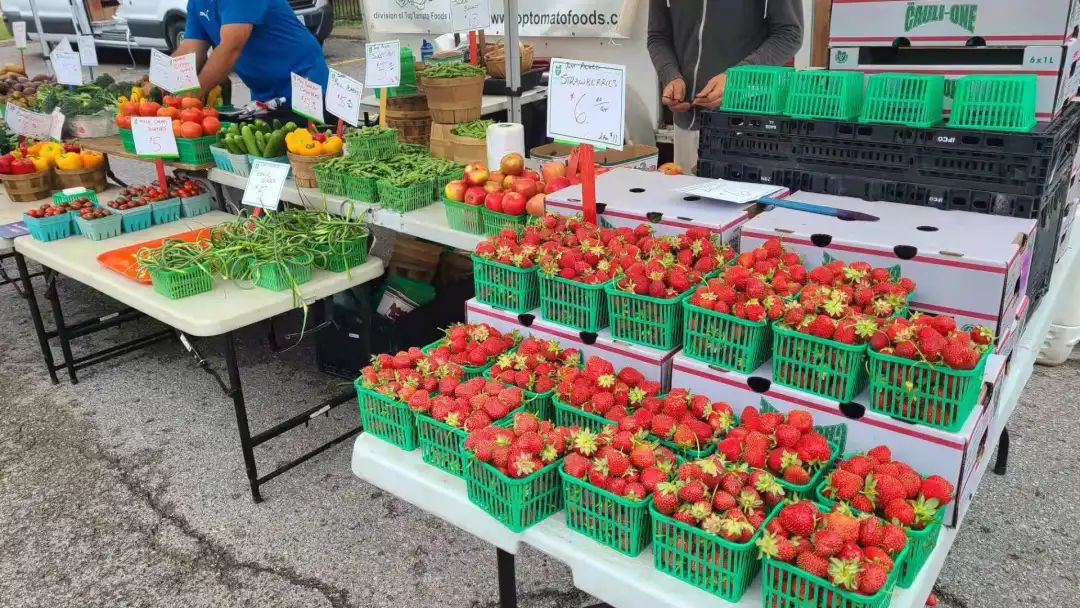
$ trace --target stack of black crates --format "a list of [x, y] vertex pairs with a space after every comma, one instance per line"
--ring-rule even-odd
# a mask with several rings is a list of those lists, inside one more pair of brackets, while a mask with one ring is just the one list
[[871, 201], [884, 201], [1039, 220], [1028, 293], [1035, 302], [1045, 294], [1076, 201], [1069, 200], [1080, 129], [1080, 104], [1073, 103], [1052, 122], [1041, 123], [1029, 133], [966, 130], [943, 127], [915, 128], [905, 126], [719, 111], [707, 113], [701, 128], [699, 174], [704, 177], [775, 184], [793, 190], [855, 197]]

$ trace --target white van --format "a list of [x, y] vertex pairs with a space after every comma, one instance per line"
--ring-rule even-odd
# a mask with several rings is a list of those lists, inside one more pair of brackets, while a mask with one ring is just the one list
[[[187, 0], [35, 0], [46, 42], [58, 42], [66, 36], [74, 37], [77, 26], [80, 33], [92, 32], [100, 47], [115, 47], [154, 48], [167, 51], [173, 50], [183, 38]], [[287, 0], [299, 18], [321, 42], [330, 35], [333, 25], [332, 0]], [[37, 31], [29, 0], [0, 0], [4, 20], [10, 30], [10, 24], [15, 21], [26, 21], [28, 37], [37, 41]]]

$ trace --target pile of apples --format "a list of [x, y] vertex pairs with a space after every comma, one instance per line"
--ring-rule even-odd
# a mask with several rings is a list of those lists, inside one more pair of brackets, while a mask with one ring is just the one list
[[204, 108], [201, 99], [192, 97], [163, 96], [163, 105], [147, 100], [136, 102], [129, 101], [119, 104], [116, 123], [119, 128], [131, 129], [132, 117], [166, 117], [171, 118], [175, 137], [191, 139], [217, 134], [221, 127], [217, 110], [210, 108]]
[[447, 199], [473, 206], [482, 206], [490, 211], [517, 216], [526, 214], [539, 217], [543, 215], [546, 195], [571, 185], [571, 180], [565, 176], [567, 166], [556, 162], [546, 163], [542, 168], [542, 174], [524, 168], [524, 157], [517, 153], [509, 153], [502, 158], [498, 170], [490, 171], [484, 163], [474, 162], [465, 167], [463, 179], [449, 182], [443, 192]]

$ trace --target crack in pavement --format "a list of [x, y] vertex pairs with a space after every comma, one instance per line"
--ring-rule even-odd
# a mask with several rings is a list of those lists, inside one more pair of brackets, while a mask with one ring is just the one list
[[[591, 597], [578, 589], [564, 590], [555, 589], [547, 587], [528, 592], [517, 594], [518, 605], [523, 604], [522, 600], [534, 600], [538, 602], [548, 600], [555, 600], [555, 606], [562, 606], [579, 605], [585, 599]], [[503, 605], [497, 600], [483, 604], [474, 603], [472, 608], [499, 608]]]
[[968, 608], [967, 601], [947, 591], [940, 589], [936, 584], [932, 592], [938, 596], [939, 603], [944, 602], [948, 604], [952, 608]]

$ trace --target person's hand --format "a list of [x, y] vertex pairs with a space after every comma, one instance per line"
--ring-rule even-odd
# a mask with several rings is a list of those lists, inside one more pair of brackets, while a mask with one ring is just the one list
[[726, 81], [726, 73], [721, 73], [709, 80], [705, 87], [697, 94], [693, 100], [693, 105], [712, 109], [716, 108], [721, 104]]
[[690, 109], [690, 105], [686, 100], [686, 82], [681, 78], [677, 78], [668, 83], [664, 88], [662, 92], [662, 104], [670, 108], [672, 112], [685, 112]]

